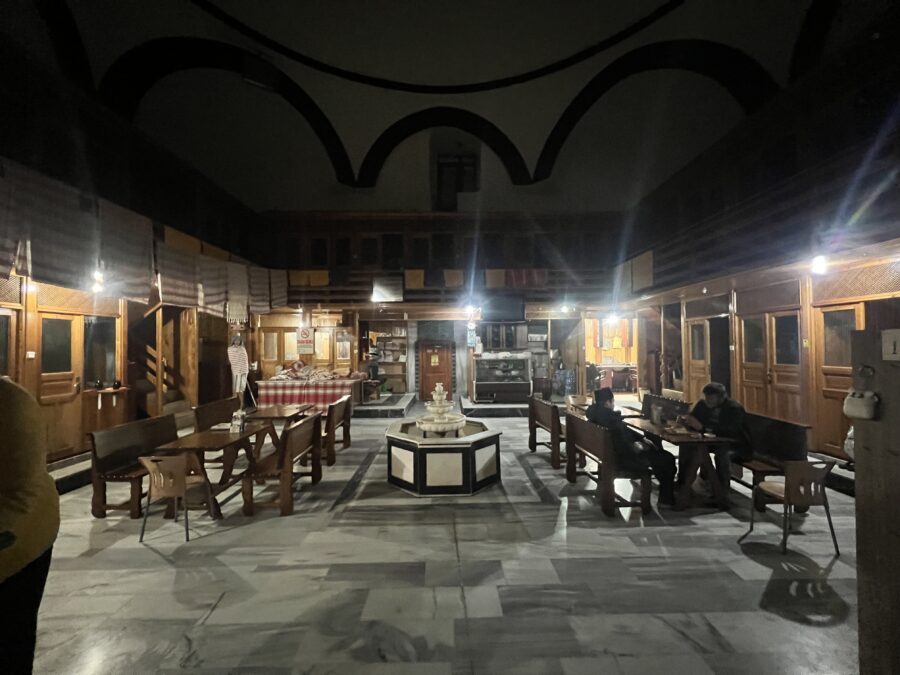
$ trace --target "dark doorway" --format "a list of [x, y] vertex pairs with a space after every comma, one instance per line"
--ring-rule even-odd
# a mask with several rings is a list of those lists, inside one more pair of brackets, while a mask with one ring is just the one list
[[728, 317], [716, 317], [708, 320], [709, 328], [710, 364], [710, 377], [712, 381], [722, 383], [731, 396], [731, 352], [730, 323]]

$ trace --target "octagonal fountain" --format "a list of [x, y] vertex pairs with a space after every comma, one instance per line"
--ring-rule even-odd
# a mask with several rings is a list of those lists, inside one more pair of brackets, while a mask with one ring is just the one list
[[388, 482], [416, 495], [451, 495], [472, 494], [501, 480], [500, 463], [500, 431], [491, 430], [481, 421], [467, 419], [463, 414], [452, 412], [453, 404], [448, 398], [441, 382], [432, 393], [432, 402], [426, 402], [426, 414], [412, 420], [403, 420], [391, 425], [386, 432], [388, 456]]

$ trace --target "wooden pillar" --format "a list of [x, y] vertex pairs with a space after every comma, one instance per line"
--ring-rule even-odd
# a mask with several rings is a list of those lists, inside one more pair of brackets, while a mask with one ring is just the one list
[[860, 672], [864, 675], [900, 672], [900, 642], [897, 638], [897, 627], [900, 623], [900, 576], [897, 572], [897, 562], [900, 558], [900, 499], [896, 496], [900, 479], [900, 361], [883, 361], [881, 349], [881, 331], [857, 331], [852, 334], [852, 356], [854, 388], [875, 391], [881, 399], [878, 420], [855, 421], [855, 462], [857, 566], [859, 612]]

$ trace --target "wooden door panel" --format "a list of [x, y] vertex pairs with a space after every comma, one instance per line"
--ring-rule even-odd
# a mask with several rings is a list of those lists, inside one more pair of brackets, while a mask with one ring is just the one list
[[685, 387], [685, 400], [690, 401], [698, 400], [702, 395], [702, 388], [710, 381], [709, 338], [708, 324], [706, 320], [686, 321], [686, 341], [687, 369]]
[[40, 352], [40, 371], [37, 398], [42, 407], [42, 412], [47, 424], [48, 458], [52, 460], [68, 456], [81, 451], [85, 447], [82, 432], [82, 402], [81, 395], [83, 367], [83, 317], [79, 315], [70, 315], [39, 312], [38, 317]]
[[262, 379], [268, 379], [272, 377], [276, 374], [277, 367], [281, 364], [281, 337], [280, 332], [276, 329], [267, 329], [261, 328], [259, 332], [257, 353], [261, 372]]
[[851, 374], [821, 372], [820, 376], [825, 383], [818, 392], [817, 438], [820, 451], [826, 454], [845, 460], [849, 458], [843, 450], [843, 443], [850, 426], [850, 422], [843, 414], [843, 402], [848, 390], [852, 385], [852, 378]]
[[438, 345], [426, 343], [420, 346], [419, 357], [420, 383], [419, 398], [423, 400], [430, 400], [430, 395], [438, 382], [443, 383], [444, 390], [448, 392], [448, 399], [452, 399], [453, 391], [452, 366], [450, 346], [444, 345]]
[[800, 317], [798, 311], [774, 313], [767, 315], [767, 342], [769, 397], [769, 416], [774, 418], [802, 424], [804, 420], [802, 401], [801, 366]]
[[821, 452], [843, 460], [850, 459], [843, 450], [843, 443], [851, 423], [843, 414], [843, 402], [847, 391], [852, 385], [849, 346], [849, 330], [864, 328], [864, 308], [861, 303], [816, 309], [815, 326], [816, 361], [815, 366], [816, 390], [814, 399], [816, 414], [815, 436], [817, 449]]
[[738, 319], [738, 338], [736, 342], [740, 375], [739, 400], [748, 412], [763, 415], [768, 414], [768, 386], [766, 370], [765, 327], [765, 319], [761, 316], [748, 316]]

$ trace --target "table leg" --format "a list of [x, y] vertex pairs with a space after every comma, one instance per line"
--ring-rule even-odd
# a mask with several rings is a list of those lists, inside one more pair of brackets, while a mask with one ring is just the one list
[[196, 453], [200, 470], [208, 486], [209, 486], [208, 493], [210, 501], [209, 506], [210, 517], [215, 520], [218, 520], [223, 518], [220, 505], [216, 497], [211, 485], [210, 479], [206, 470], [204, 459], [204, 452], [199, 449]]

